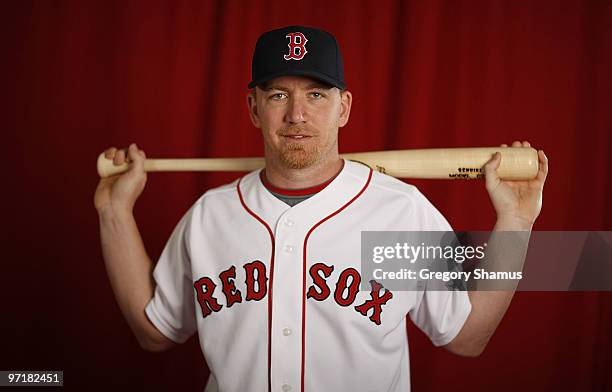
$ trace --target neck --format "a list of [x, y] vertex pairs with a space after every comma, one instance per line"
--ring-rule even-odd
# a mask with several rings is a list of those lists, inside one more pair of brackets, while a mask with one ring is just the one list
[[276, 187], [286, 189], [300, 189], [312, 187], [323, 183], [336, 175], [342, 169], [343, 162], [337, 153], [334, 156], [305, 168], [295, 169], [285, 167], [275, 160], [267, 156], [266, 157], [265, 175], [269, 183]]

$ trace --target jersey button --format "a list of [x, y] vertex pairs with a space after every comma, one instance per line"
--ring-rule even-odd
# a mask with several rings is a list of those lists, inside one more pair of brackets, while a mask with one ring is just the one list
[[294, 251], [294, 247], [291, 245], [286, 245], [284, 249], [285, 249], [286, 252], [290, 253]]
[[284, 336], [288, 336], [291, 335], [292, 331], [290, 328], [284, 328], [282, 332]]
[[294, 221], [288, 219], [285, 221], [285, 225], [289, 227], [292, 227], [294, 225]]
[[292, 388], [289, 384], [283, 384], [282, 387], [282, 391], [285, 392], [289, 392], [293, 389]]

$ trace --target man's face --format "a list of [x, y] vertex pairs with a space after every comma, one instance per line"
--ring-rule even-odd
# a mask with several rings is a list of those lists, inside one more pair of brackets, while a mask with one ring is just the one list
[[256, 87], [256, 91], [247, 97], [251, 119], [255, 126], [262, 129], [266, 158], [273, 159], [285, 167], [295, 169], [300, 169], [337, 157], [338, 147], [338, 128], [344, 126], [348, 121], [352, 98], [350, 92], [331, 87], [309, 78], [294, 76], [287, 76], [274, 79], [261, 86]]

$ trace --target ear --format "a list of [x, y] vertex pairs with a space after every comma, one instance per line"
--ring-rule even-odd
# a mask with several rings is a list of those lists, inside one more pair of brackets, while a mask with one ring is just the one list
[[350, 114], [352, 102], [352, 95], [349, 90], [345, 90], [340, 92], [341, 96], [341, 103], [339, 123], [339, 127], [344, 127], [348, 122]]
[[260, 128], [260, 120], [258, 114], [257, 100], [256, 93], [256, 87], [248, 93], [246, 97], [247, 99], [247, 104], [250, 118], [253, 124], [256, 128]]

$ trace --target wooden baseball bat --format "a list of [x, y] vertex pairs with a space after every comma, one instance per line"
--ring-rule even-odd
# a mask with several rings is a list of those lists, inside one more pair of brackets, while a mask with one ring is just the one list
[[[378, 171], [395, 177], [406, 178], [437, 179], [471, 179], [484, 177], [483, 166], [498, 150], [502, 155], [501, 163], [497, 171], [500, 178], [510, 180], [534, 179], [538, 171], [538, 155], [536, 150], [530, 147], [478, 147], [476, 148], [451, 148], [396, 150], [342, 154], [343, 158], [360, 162], [369, 166]], [[264, 167], [264, 158], [204, 158], [200, 159], [146, 159], [145, 168], [146, 172], [165, 171], [251, 171]], [[106, 159], [102, 153], [98, 158], [97, 165], [98, 174], [103, 178], [122, 173], [128, 170], [128, 163], [115, 166], [112, 160]]]

